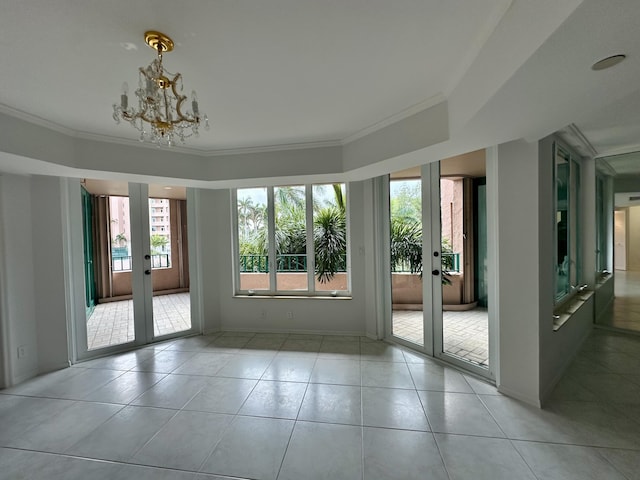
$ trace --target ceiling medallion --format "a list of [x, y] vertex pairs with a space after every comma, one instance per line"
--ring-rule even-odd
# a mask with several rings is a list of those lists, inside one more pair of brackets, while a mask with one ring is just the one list
[[173, 74], [165, 70], [162, 62], [164, 53], [172, 51], [174, 47], [174, 43], [171, 38], [164, 34], [156, 31], [147, 31], [144, 38], [147, 45], [157, 51], [157, 57], [148, 67], [139, 67], [139, 76], [138, 87], [134, 92], [138, 100], [138, 109], [129, 106], [128, 85], [124, 83], [119, 105], [113, 104], [113, 119], [119, 124], [121, 119], [128, 121], [140, 132], [140, 142], [148, 141], [161, 146], [171, 146], [179, 142], [184, 144], [186, 138], [199, 136], [199, 129], [202, 123], [206, 131], [210, 128], [207, 115], [200, 113], [195, 90], [191, 96], [191, 111], [183, 111], [183, 105], [187, 98], [183, 93], [182, 75], [179, 73]]

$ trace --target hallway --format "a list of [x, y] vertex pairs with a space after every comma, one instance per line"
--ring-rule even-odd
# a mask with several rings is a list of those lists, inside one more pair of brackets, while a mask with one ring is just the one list
[[615, 298], [612, 313], [602, 324], [616, 329], [621, 329], [640, 333], [640, 271], [622, 270], [616, 270], [614, 279], [615, 283]]

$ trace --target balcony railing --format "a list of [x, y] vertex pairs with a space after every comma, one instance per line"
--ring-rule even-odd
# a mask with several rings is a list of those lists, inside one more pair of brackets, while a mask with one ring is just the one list
[[[442, 253], [443, 270], [446, 270], [450, 272], [460, 272], [460, 253]], [[449, 266], [450, 264], [453, 268], [444, 268], [445, 265]]]
[[[112, 272], [118, 272], [129, 271], [131, 270], [132, 262], [131, 256], [125, 256], [120, 255], [112, 257]], [[151, 256], [151, 269], [170, 268], [170, 254], [155, 254]]]
[[[460, 253], [441, 253], [442, 260], [443, 270], [449, 272], [460, 272]], [[411, 270], [409, 262], [400, 262], [392, 271], [395, 273], [411, 273]]]
[[[280, 254], [276, 256], [276, 264], [277, 272], [307, 272], [307, 255], [303, 254]], [[240, 255], [240, 273], [269, 273], [268, 255]], [[346, 272], [346, 254], [342, 254], [338, 269], [339, 272]]]

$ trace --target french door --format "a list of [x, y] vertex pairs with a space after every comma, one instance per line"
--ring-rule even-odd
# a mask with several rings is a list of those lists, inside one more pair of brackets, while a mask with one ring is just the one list
[[170, 338], [196, 333], [196, 328], [191, 319], [191, 299], [189, 289], [188, 240], [186, 190], [179, 187], [93, 180], [86, 180], [83, 190], [83, 224], [85, 243], [85, 264], [93, 266], [92, 271], [85, 268], [85, 290], [94, 292], [92, 309], [87, 308], [86, 317], [78, 320], [75, 331], [77, 356], [80, 360], [110, 353]]
[[388, 238], [390, 273], [387, 284], [391, 300], [388, 304], [385, 326], [385, 337], [428, 355], [436, 357], [488, 378], [495, 377], [491, 368], [490, 307], [487, 292], [487, 257], [486, 180], [484, 154], [473, 156], [435, 162], [422, 167], [391, 174], [382, 195], [385, 200]]

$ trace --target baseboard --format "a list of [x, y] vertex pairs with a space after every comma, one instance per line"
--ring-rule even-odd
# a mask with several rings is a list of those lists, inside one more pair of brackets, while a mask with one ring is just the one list
[[48, 373], [70, 367], [70, 363], [67, 361], [68, 362], [63, 362], [39, 367], [38, 375]]
[[541, 408], [542, 404], [539, 398], [531, 397], [527, 396], [515, 391], [509, 389], [502, 386], [498, 386], [497, 389], [499, 392], [507, 396], [523, 402], [528, 404], [537, 408]]
[[338, 331], [316, 330], [308, 330], [300, 329], [302, 330], [280, 329], [265, 329], [243, 328], [229, 328], [223, 324], [219, 331], [224, 332], [253, 333], [291, 334], [327, 335], [338, 336], [366, 336], [366, 333], [362, 331]]
[[19, 376], [11, 378], [6, 386], [7, 388], [10, 387], [15, 386], [23, 382], [32, 378], [36, 377], [39, 373], [37, 370], [38, 369], [34, 369], [30, 371], [29, 372]]

